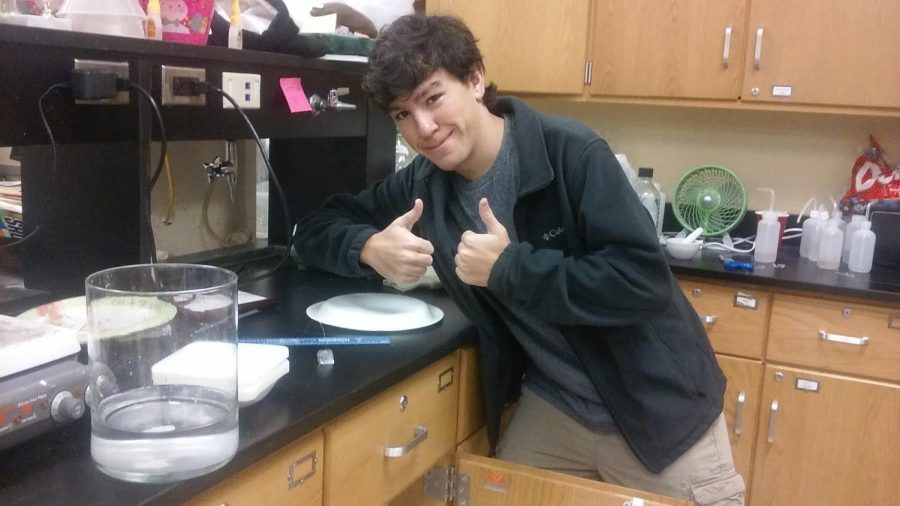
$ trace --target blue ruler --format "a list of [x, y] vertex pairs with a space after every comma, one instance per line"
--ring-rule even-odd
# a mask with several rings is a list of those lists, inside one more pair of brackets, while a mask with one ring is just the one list
[[391, 344], [390, 336], [372, 335], [361, 335], [359, 336], [308, 337], [245, 337], [239, 338], [239, 342], [244, 343], [271, 344], [293, 346], [327, 346], [380, 345]]

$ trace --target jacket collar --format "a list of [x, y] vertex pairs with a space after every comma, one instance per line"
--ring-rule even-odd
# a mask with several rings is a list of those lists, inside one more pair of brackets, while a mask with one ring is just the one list
[[519, 197], [524, 196], [548, 185], [554, 178], [553, 169], [550, 163], [540, 115], [518, 98], [507, 96], [498, 97], [498, 99], [491, 112], [498, 115], [512, 115], [514, 119], [514, 126], [516, 134], [519, 167]]

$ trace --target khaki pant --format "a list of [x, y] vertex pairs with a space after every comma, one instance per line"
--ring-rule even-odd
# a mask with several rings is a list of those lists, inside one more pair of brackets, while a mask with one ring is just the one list
[[659, 474], [654, 474], [647, 470], [634, 455], [626, 441], [618, 431], [606, 433], [589, 430], [563, 413], [531, 391], [525, 388], [509, 424], [501, 437], [497, 454], [498, 458], [516, 463], [624, 486], [644, 491], [693, 500], [696, 505], [711, 506], [736, 506], [744, 504], [744, 481], [735, 471], [723, 414], [691, 448]]

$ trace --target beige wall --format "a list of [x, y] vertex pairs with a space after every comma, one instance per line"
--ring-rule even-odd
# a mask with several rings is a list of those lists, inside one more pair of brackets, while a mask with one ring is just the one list
[[[153, 191], [151, 203], [152, 222], [158, 251], [165, 252], [172, 256], [201, 252], [222, 247], [203, 226], [202, 213], [204, 197], [210, 184], [202, 164], [211, 161], [217, 155], [225, 157], [225, 141], [207, 141], [203, 142], [170, 142], [167, 147], [173, 175], [175, 202], [175, 214], [171, 224], [166, 226], [162, 221], [166, 214], [168, 198], [167, 181], [165, 174], [160, 177]], [[242, 141], [238, 143], [238, 182], [234, 192], [235, 202], [231, 202], [227, 185], [223, 179], [215, 182], [211, 192], [208, 213], [210, 226], [215, 233], [233, 245], [253, 237], [255, 233], [255, 198], [256, 176], [255, 167], [256, 147], [254, 142]], [[153, 144], [152, 160], [157, 160], [159, 145]]]
[[741, 178], [749, 197], [749, 208], [758, 209], [768, 207], [768, 196], [755, 188], [770, 187], [776, 189], [776, 207], [794, 213], [798, 213], [809, 196], [829, 202], [829, 195], [839, 199], [848, 187], [851, 168], [873, 133], [895, 164], [900, 162], [900, 118], [870, 117], [763, 111], [743, 111], [666, 106], [588, 103], [543, 99], [527, 99], [538, 110], [570, 117], [582, 121], [607, 140], [616, 153], [625, 153], [634, 169], [643, 166], [654, 167], [654, 177], [670, 196], [682, 174], [703, 163], [728, 167]]

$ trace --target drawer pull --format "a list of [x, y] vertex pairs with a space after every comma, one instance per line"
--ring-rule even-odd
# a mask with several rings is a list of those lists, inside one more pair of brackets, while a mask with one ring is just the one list
[[738, 396], [736, 405], [736, 409], [734, 427], [734, 434], [738, 435], [742, 435], [742, 421], [743, 413], [745, 405], [746, 396], [745, 392], [741, 391]]
[[451, 367], [441, 373], [438, 378], [438, 393], [448, 388], [453, 384], [454, 378], [454, 367]]
[[732, 37], [732, 26], [727, 26], [725, 29], [724, 41], [723, 56], [722, 60], [723, 66], [726, 70], [729, 66], [730, 52]]
[[775, 436], [776, 416], [779, 408], [779, 404], [778, 400], [773, 400], [770, 407], [770, 411], [767, 441], [770, 444], [774, 442]]
[[410, 452], [415, 447], [425, 440], [428, 435], [428, 427], [416, 425], [414, 431], [414, 438], [402, 446], [384, 447], [384, 456], [393, 458], [402, 456]]
[[756, 70], [759, 70], [761, 65], [761, 61], [762, 41], [764, 30], [763, 28], [758, 28], [756, 32], [756, 37], [754, 55], [754, 65], [753, 65]]
[[703, 324], [708, 326], [711, 325], [715, 324], [717, 320], [717, 315], [705, 315], [701, 317]]
[[848, 336], [837, 334], [829, 333], [823, 330], [819, 330], [819, 338], [825, 341], [861, 346], [866, 346], [869, 341], [869, 336], [858, 337]]

